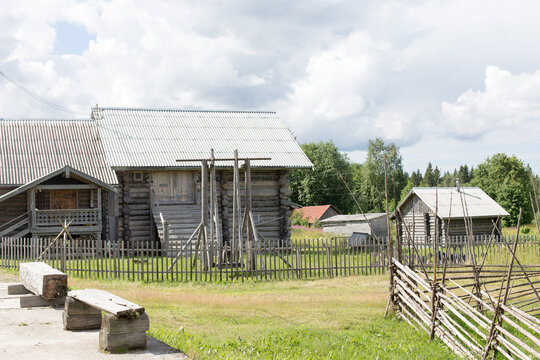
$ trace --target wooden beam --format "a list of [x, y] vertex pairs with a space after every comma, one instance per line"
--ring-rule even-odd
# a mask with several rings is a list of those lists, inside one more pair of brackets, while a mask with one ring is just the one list
[[71, 190], [76, 189], [74, 190], [85, 189], [94, 189], [99, 188], [98, 186], [90, 184], [66, 184], [64, 185], [52, 184], [50, 185], [38, 185], [34, 187], [35, 189], [40, 190]]
[[95, 289], [87, 289], [85, 290], [73, 290], [68, 293], [69, 296], [90, 306], [112, 314], [120, 318], [124, 318], [128, 319], [137, 318], [145, 312], [144, 308], [138, 305], [106, 291]]
[[34, 293], [34, 294], [42, 296], [44, 299], [49, 300], [65, 296], [67, 291], [67, 275], [41, 262], [20, 263], [20, 281], [26, 288]]
[[31, 226], [35, 226], [36, 222], [36, 209], [35, 192], [35, 188], [32, 188], [30, 191], [30, 207], [32, 215], [31, 218]]
[[102, 223], [102, 197], [101, 188], [98, 188], [97, 191], [97, 200], [98, 218], [98, 224], [101, 225]]

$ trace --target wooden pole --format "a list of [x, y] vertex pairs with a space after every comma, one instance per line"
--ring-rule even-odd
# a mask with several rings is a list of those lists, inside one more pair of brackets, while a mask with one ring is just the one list
[[239, 216], [237, 206], [238, 208], [238, 191], [239, 193], [238, 184], [239, 171], [238, 168], [238, 151], [237, 148], [234, 152], [233, 182], [233, 199], [232, 230], [232, 234], [230, 242], [231, 244], [230, 263], [236, 263], [237, 256], [236, 252], [238, 248], [237, 243], [238, 218]]
[[[63, 238], [61, 250], [61, 271], [65, 273], [66, 271], [66, 250], [67, 234], [65, 230], [63, 230]], [[64, 220], [64, 227], [67, 226], [67, 220]]]
[[499, 324], [501, 316], [503, 312], [501, 305], [506, 305], [509, 293], [510, 288], [510, 284], [514, 261], [516, 257], [517, 244], [519, 239], [520, 226], [521, 224], [522, 209], [520, 209], [517, 226], [516, 236], [512, 253], [511, 261], [510, 262], [506, 279], [506, 284], [504, 290], [504, 295], [501, 302], [501, 292], [499, 292], [499, 296], [492, 321], [488, 338], [482, 359], [486, 360], [489, 353], [489, 351], [493, 348], [496, 353], [496, 347], [492, 346], [495, 341], [498, 334], [497, 325]]
[[252, 210], [252, 203], [251, 180], [251, 171], [250, 160], [246, 159], [244, 167], [245, 167], [245, 180], [246, 202], [246, 207], [247, 221], [248, 223], [246, 227], [247, 243], [247, 270], [256, 270], [256, 264], [254, 255], [253, 251], [254, 247], [254, 236], [252, 228], [251, 219], [249, 215]]
[[389, 286], [390, 296], [389, 305], [394, 306], [395, 302], [393, 291], [394, 291], [394, 281], [393, 276], [394, 278], [393, 261], [393, 243], [391, 235], [390, 218], [389, 212], [388, 197], [388, 191], [387, 168], [387, 163], [386, 156], [385, 154], [384, 161], [385, 185], [385, 191], [387, 227], [387, 236], [388, 258], [389, 276], [390, 288]]
[[[203, 225], [201, 230], [203, 235], [201, 239], [198, 242], [198, 246], [202, 246], [203, 250], [206, 246], [206, 236], [208, 225], [208, 164], [207, 160], [201, 160], [201, 221]], [[201, 261], [203, 268], [206, 268], [206, 256], [202, 256]]]

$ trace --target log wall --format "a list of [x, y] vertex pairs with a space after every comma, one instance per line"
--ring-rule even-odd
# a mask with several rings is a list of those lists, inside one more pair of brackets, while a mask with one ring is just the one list
[[[27, 211], [27, 199], [26, 192], [15, 196], [6, 200], [0, 204], [0, 225], [5, 223], [23, 214]], [[0, 195], [3, 195], [16, 188], [17, 187], [0, 187]]]
[[[257, 228], [265, 239], [290, 239], [290, 218], [289, 182], [287, 170], [252, 170], [252, 186], [253, 212]], [[144, 180], [135, 180], [134, 171], [117, 171], [120, 192], [118, 196], [118, 239], [126, 241], [146, 241], [153, 238], [155, 224], [153, 220], [151, 201], [151, 186], [152, 176], [150, 171], [142, 171]], [[232, 171], [224, 170], [216, 170], [216, 184], [218, 199], [218, 208], [222, 221], [222, 228], [224, 241], [228, 241], [232, 232], [233, 178]], [[189, 233], [193, 232], [198, 224], [196, 219], [200, 219], [200, 172], [195, 170], [196, 192], [196, 204], [180, 204], [176, 206], [191, 210], [194, 216], [186, 218], [186, 226], [194, 228]], [[243, 173], [241, 173], [240, 191], [244, 203], [244, 182]]]
[[152, 216], [150, 202], [150, 173], [147, 171], [142, 172], [143, 176], [142, 180], [135, 180], [134, 171], [119, 171], [117, 174], [119, 180], [118, 211], [118, 239], [126, 241], [149, 241], [152, 235], [151, 218]]
[[[436, 220], [434, 212], [421, 200], [417, 196], [413, 195], [400, 209], [402, 217], [400, 224], [400, 234], [405, 237], [408, 235], [406, 227], [408, 228], [409, 234], [412, 238], [414, 232], [414, 238], [434, 237], [435, 233], [436, 222], [439, 227], [438, 232], [442, 235], [446, 235], [448, 224], [448, 220], [443, 221], [440, 219]], [[496, 221], [496, 218], [474, 218], [472, 221], [473, 227], [472, 231], [474, 235], [490, 235], [493, 230], [493, 225], [492, 221]], [[453, 219], [450, 221], [449, 236], [462, 236], [467, 235], [464, 219]]]

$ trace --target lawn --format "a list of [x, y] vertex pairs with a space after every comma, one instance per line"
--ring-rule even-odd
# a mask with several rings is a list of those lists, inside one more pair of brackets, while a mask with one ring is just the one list
[[405, 323], [392, 316], [383, 319], [387, 296], [388, 276], [373, 275], [314, 280], [297, 280], [265, 282], [227, 283], [148, 283], [111, 280], [91, 280], [70, 278], [70, 288], [99, 288], [107, 290], [145, 306], [151, 320], [151, 335], [181, 350], [194, 359], [435, 359], [454, 358], [454, 354], [439, 341], [430, 342], [425, 334], [420, 334]]

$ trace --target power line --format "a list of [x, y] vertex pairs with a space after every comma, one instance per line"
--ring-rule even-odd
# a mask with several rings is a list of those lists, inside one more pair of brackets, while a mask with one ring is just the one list
[[14, 85], [22, 91], [36, 100], [37, 100], [57, 110], [73, 114], [77, 114], [82, 115], [82, 113], [81, 113], [67, 109], [48, 100], [31, 91], [26, 88], [21, 84], [7, 76], [4, 72], [0, 70], [0, 75], [6, 79], [6, 80]]

